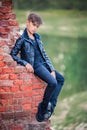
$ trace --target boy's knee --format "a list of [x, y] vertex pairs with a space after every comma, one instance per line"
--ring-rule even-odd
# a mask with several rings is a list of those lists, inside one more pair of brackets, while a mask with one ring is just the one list
[[56, 71], [57, 81], [61, 83], [63, 85], [65, 80], [63, 75], [62, 75]]
[[56, 87], [57, 85], [57, 81], [55, 80], [53, 80], [51, 84], [52, 86]]
[[60, 82], [63, 87], [65, 80], [63, 76], [61, 76], [61, 78]]

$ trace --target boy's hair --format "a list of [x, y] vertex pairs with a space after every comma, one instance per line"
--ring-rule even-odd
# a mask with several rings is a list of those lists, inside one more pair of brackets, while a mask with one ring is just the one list
[[30, 13], [32, 14], [29, 14], [27, 19], [28, 21], [32, 21], [34, 24], [35, 22], [38, 23], [40, 26], [42, 24], [42, 20], [40, 16], [34, 13]]

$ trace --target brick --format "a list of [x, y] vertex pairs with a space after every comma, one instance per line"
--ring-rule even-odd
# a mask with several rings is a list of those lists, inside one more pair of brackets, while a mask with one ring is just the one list
[[20, 76], [21, 79], [29, 80], [30, 79], [30, 75], [27, 73], [24, 73], [20, 74]]
[[33, 73], [29, 73], [30, 76], [33, 81], [33, 78], [37, 78], [36, 77]]
[[7, 32], [9, 33], [10, 32], [10, 28], [8, 27], [4, 28], [6, 27], [0, 27], [0, 33], [3, 34]]
[[34, 102], [32, 103], [32, 107], [31, 111], [33, 112], [33, 108], [34, 109], [38, 108], [38, 104], [42, 101], [38, 102]]
[[9, 14], [5, 14], [3, 18], [3, 19], [7, 20], [12, 16]]
[[0, 27], [0, 33], [5, 32], [5, 28], [4, 27]]
[[9, 26], [18, 26], [18, 22], [14, 20], [9, 20], [8, 22]]
[[[37, 104], [35, 97], [33, 95], [32, 100], [32, 108], [37, 106], [38, 102]], [[33, 97], [34, 97], [34, 98], [33, 99]]]
[[43, 83], [42, 85], [39, 81], [38, 83], [34, 83], [32, 86], [33, 89], [39, 89], [43, 88]]
[[18, 104], [23, 104], [21, 105], [28, 104], [32, 104], [32, 102], [30, 98], [22, 98], [24, 99], [19, 99], [18, 102]]
[[5, 18], [4, 17], [4, 16], [1, 12], [0, 14], [0, 20]]
[[4, 14], [6, 15], [2, 16], [1, 15], [2, 19], [7, 20], [12, 19], [12, 20], [16, 19], [16, 15], [14, 14]]
[[5, 32], [10, 33], [10, 29], [11, 28], [7, 27], [5, 28]]
[[33, 91], [32, 92], [33, 97], [34, 96], [38, 96], [39, 94], [39, 90], [35, 90]]
[[23, 84], [23, 80], [22, 80], [16, 79], [18, 80], [14, 80], [14, 85], [17, 86], [15, 85], [20, 86]]
[[9, 58], [7, 62], [6, 60], [6, 65], [9, 67], [14, 67], [14, 69], [16, 65], [17, 67], [17, 63], [15, 61], [11, 60], [9, 62]]
[[3, 60], [9, 68], [13, 67], [15, 69], [14, 67], [18, 64], [12, 59], [12, 57], [8, 54], [3, 54], [4, 60]]
[[1, 6], [0, 8], [0, 12], [3, 13], [11, 13], [12, 12], [12, 8], [10, 7]]
[[8, 38], [8, 33], [1, 33], [0, 36], [2, 38]]
[[[0, 120], [2, 120], [2, 117], [0, 112]], [[1, 122], [0, 121], [0, 123], [1, 123]]]
[[32, 85], [31, 84], [27, 86], [22, 87], [24, 86], [21, 86], [20, 88], [21, 90], [25, 92], [26, 91], [32, 92]]
[[9, 74], [9, 79], [13, 80], [18, 79], [18, 75], [16, 74]]
[[4, 93], [6, 91], [2, 88], [0, 88], [0, 93]]
[[22, 92], [18, 92], [17, 94], [17, 91], [14, 95], [14, 98], [23, 98], [23, 93]]
[[6, 120], [8, 119], [11, 120], [9, 119], [14, 119], [14, 113], [10, 112], [5, 112], [1, 114], [3, 120], [6, 119]]
[[20, 73], [27, 72], [24, 66], [18, 65], [20, 66], [16, 66], [15, 69], [16, 74], [17, 73]]
[[[37, 95], [36, 97], [35, 95], [36, 102], [40, 102], [42, 100], [43, 96], [41, 95]], [[32, 104], [33, 104], [33, 103], [32, 102]]]
[[0, 61], [0, 67], [4, 67], [6, 64], [2, 61]]
[[8, 99], [13, 98], [13, 94], [9, 93], [3, 93], [1, 94], [0, 92], [0, 99]]
[[30, 91], [27, 92], [27, 91], [23, 93], [23, 97], [30, 97], [31, 99], [32, 95], [32, 92]]
[[2, 46], [6, 45], [6, 41], [0, 41], [0, 46]]
[[23, 106], [23, 110], [31, 110], [31, 105], [29, 104], [24, 104]]
[[2, 72], [3, 74], [8, 73], [14, 73], [15, 72], [15, 68], [13, 67], [4, 67], [2, 70]]
[[2, 68], [0, 68], [0, 74], [2, 74]]
[[8, 99], [8, 104], [10, 105], [14, 104], [14, 100], [12, 99]]
[[0, 56], [0, 61], [4, 60], [3, 59], [3, 56], [1, 54]]
[[22, 126], [18, 125], [14, 125], [14, 126], [9, 127], [12, 129], [10, 130], [23, 130], [24, 128], [23, 124]]
[[4, 27], [8, 27], [9, 24], [7, 20], [3, 20], [1, 21], [0, 22], [0, 26]]
[[43, 81], [36, 76], [32, 76], [33, 83], [37, 83], [42, 81], [44, 83]]
[[4, 52], [3, 48], [0, 48], [0, 52], [3, 56]]
[[0, 92], [11, 92], [10, 89], [10, 87], [4, 87], [6, 86], [2, 87], [1, 86]]
[[35, 107], [36, 108], [32, 108], [32, 114], [34, 114], [35, 115], [37, 111], [37, 108]]
[[6, 111], [6, 107], [4, 106], [0, 106], [0, 112], [5, 112]]
[[[28, 121], [29, 120], [31, 119], [31, 115], [29, 111], [24, 111], [22, 112], [3, 112], [1, 115], [3, 120], [7, 120], [14, 119], [14, 120], [23, 119], [23, 118], [28, 117]], [[17, 129], [16, 128], [16, 130], [17, 130]]]
[[41, 95], [43, 95], [45, 90], [46, 89], [39, 89], [39, 92], [37, 92]]
[[7, 86], [12, 87], [13, 85], [13, 81], [11, 80], [0, 80], [0, 86]]
[[10, 14], [4, 14], [0, 13], [0, 19], [3, 20], [7, 20], [11, 18], [13, 16]]
[[14, 111], [22, 111], [22, 106], [20, 105], [14, 105], [13, 107]]
[[15, 87], [11, 87], [11, 92], [15, 93], [13, 92], [19, 92], [20, 91], [19, 86], [13, 86]]
[[30, 79], [28, 80], [23, 80], [24, 87], [25, 86], [32, 86], [33, 81], [32, 83], [32, 81], [34, 80]]
[[31, 115], [30, 111], [22, 111], [18, 112], [15, 112], [14, 114], [14, 118], [12, 119], [22, 119], [27, 117], [28, 121], [29, 119], [30, 121]]
[[4, 99], [1, 100], [0, 98], [0, 106], [4, 106], [8, 105], [8, 99], [4, 100]]
[[14, 110], [13, 105], [8, 105], [7, 107], [7, 111], [5, 112], [13, 112]]
[[4, 1], [3, 0], [2, 5], [7, 7], [8, 6], [12, 6], [12, 0], [6, 0], [8, 1]]
[[[46, 122], [38, 123], [34, 121], [32, 122], [30, 122], [29, 125], [29, 130], [47, 130], [46, 127]], [[48, 130], [50, 130], [49, 128]]]
[[1, 74], [0, 76], [0, 80], [8, 80], [9, 78], [9, 74]]

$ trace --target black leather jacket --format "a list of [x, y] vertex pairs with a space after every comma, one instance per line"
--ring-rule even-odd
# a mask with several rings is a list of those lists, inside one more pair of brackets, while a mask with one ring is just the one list
[[[11, 51], [11, 53], [10, 53], [13, 59], [19, 64], [23, 65], [24, 66], [28, 63], [30, 63], [33, 67], [34, 65], [34, 49], [33, 44], [31, 40], [28, 36], [26, 29], [25, 29], [23, 33], [17, 40], [15, 44], [15, 45]], [[41, 54], [45, 61], [49, 67], [52, 72], [54, 69], [54, 68], [49, 59], [47, 55], [43, 46], [43, 44], [40, 38], [40, 35], [36, 33], [34, 35], [36, 39], [39, 46], [39, 48], [41, 52]], [[20, 53], [20, 56], [17, 55]]]

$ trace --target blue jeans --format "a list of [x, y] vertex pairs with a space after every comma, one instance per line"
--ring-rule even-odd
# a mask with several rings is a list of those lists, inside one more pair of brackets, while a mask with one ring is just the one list
[[34, 70], [36, 75], [41, 79], [47, 83], [47, 86], [45, 90], [42, 103], [43, 103], [46, 108], [48, 104], [48, 102], [52, 102], [51, 103], [53, 107], [53, 110], [55, 108], [59, 94], [64, 83], [64, 78], [60, 73], [55, 70], [56, 78], [56, 79], [52, 76], [50, 71], [49, 68], [45, 67], [47, 66], [41, 65], [39, 67]]

